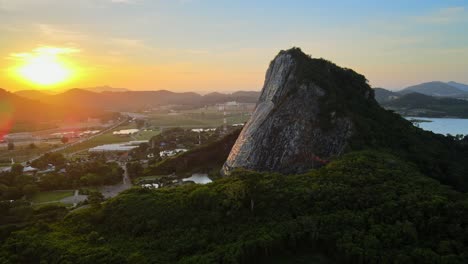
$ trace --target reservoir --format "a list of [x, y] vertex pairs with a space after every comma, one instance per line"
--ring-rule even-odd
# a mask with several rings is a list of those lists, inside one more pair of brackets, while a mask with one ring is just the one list
[[422, 122], [418, 123], [416, 125], [425, 130], [444, 135], [450, 134], [454, 136], [458, 134], [468, 135], [468, 119], [450, 118], [435, 118], [413, 117], [406, 117], [406, 119], [411, 120], [415, 119], [428, 121], [430, 122]]

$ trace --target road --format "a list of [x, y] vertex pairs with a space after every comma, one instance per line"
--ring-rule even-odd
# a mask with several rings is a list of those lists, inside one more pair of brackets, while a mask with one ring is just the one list
[[[125, 123], [126, 122], [128, 122], [129, 118], [127, 115], [123, 120], [114, 125], [103, 130], [96, 134], [79, 140], [71, 143], [65, 144], [61, 146], [51, 150], [47, 151], [48, 152], [54, 152], [61, 151], [69, 147], [85, 142], [110, 131]], [[21, 165], [26, 166], [28, 162], [29, 163], [41, 157], [41, 156], [45, 154], [43, 153], [41, 154], [21, 163]], [[11, 168], [9, 167], [2, 167], [1, 169], [0, 167], [0, 171], [7, 171]]]
[[100, 188], [100, 192], [103, 194], [106, 199], [114, 197], [118, 195], [119, 193], [131, 188], [132, 186], [131, 180], [128, 175], [125, 162], [121, 162], [120, 165], [121, 167], [124, 171], [123, 175], [122, 182], [119, 184], [108, 186], [104, 186]]
[[87, 199], [87, 195], [80, 195], [78, 190], [75, 190], [74, 193], [74, 195], [69, 197], [64, 198], [61, 200], [59, 201], [65, 204], [73, 204], [74, 208], [80, 202], [84, 201]]
[[[101, 135], [113, 130], [114, 129], [123, 124], [129, 120], [128, 116], [127, 118], [116, 124], [103, 130], [96, 134], [79, 140], [71, 143], [65, 144], [57, 148], [53, 149], [47, 152], [55, 152], [64, 150], [69, 147], [85, 142], [94, 138]], [[22, 163], [20, 163], [24, 166], [29, 162], [31, 162], [36, 159], [40, 158], [43, 154], [42, 154]]]

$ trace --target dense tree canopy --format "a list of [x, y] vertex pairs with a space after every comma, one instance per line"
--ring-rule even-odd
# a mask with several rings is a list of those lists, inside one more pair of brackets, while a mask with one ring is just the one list
[[[360, 152], [349, 154], [319, 170], [302, 175], [283, 175], [238, 171], [233, 177], [225, 178], [204, 186], [192, 185], [158, 190], [132, 189], [105, 203], [103, 207], [77, 211], [70, 214], [59, 223], [46, 226], [36, 225], [14, 234], [2, 245], [1, 261], [15, 263], [159, 263], [271, 263], [286, 255], [300, 257], [304, 260], [319, 259], [323, 262], [364, 263], [464, 263], [468, 262], [468, 197], [419, 173], [416, 167], [393, 156], [374, 152]], [[291, 263], [295, 259], [287, 258]]]

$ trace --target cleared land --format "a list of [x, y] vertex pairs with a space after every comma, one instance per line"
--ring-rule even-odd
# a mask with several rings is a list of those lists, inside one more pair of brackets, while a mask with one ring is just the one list
[[74, 194], [73, 190], [65, 190], [63, 191], [53, 191], [41, 192], [36, 194], [31, 198], [31, 202], [38, 204], [43, 203], [58, 202], [62, 199], [73, 195]]
[[9, 166], [11, 163], [11, 157], [16, 162], [23, 162], [28, 160], [48, 151], [49, 151], [57, 146], [63, 144], [59, 141], [57, 141], [56, 144], [42, 143], [33, 144], [36, 147], [32, 148], [28, 144], [24, 145], [16, 144], [14, 150], [7, 150], [7, 145], [0, 147], [0, 163]]
[[110, 132], [95, 137], [86, 141], [74, 145], [67, 148], [59, 152], [66, 154], [77, 152], [98, 146], [100, 145], [117, 143], [126, 142], [132, 140], [130, 137], [123, 137], [114, 135]]
[[[194, 128], [203, 127], [217, 127], [223, 125], [224, 116], [222, 112], [182, 112], [184, 113], [172, 114], [173, 115], [165, 114], [154, 114], [149, 116], [148, 122], [150, 126], [157, 127], [190, 127]], [[226, 116], [227, 121], [228, 125], [246, 122], [250, 116], [246, 113], [231, 113]]]

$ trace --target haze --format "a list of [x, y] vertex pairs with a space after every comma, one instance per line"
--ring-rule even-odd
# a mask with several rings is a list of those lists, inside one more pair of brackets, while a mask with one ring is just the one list
[[[136, 90], [164, 90], [206, 92], [213, 91], [260, 90], [264, 77], [264, 71], [274, 54], [286, 47], [299, 46], [316, 56], [325, 58], [364, 74], [372, 86], [399, 89], [409, 85], [434, 80], [468, 83], [468, 36], [465, 31], [468, 26], [468, 1], [394, 1], [378, 4], [371, 1], [346, 1], [332, 4], [327, 1], [291, 1], [287, 6], [278, 1], [214, 1], [86, 0], [74, 1], [52, 0], [0, 0], [0, 58], [1, 64], [0, 87], [11, 91], [27, 89], [62, 89], [108, 85]], [[15, 70], [22, 63], [20, 55], [31, 54], [44, 47], [71, 51], [58, 54], [60, 61], [68, 65], [65, 70], [49, 63], [48, 67], [62, 74], [72, 71], [71, 77], [51, 76], [35, 82], [15, 74]]]

